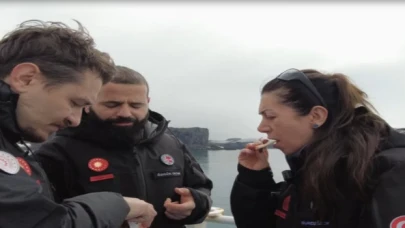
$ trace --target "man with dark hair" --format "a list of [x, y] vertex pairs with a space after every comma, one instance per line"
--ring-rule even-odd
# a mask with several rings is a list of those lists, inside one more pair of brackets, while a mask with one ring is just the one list
[[175, 137], [167, 132], [168, 128], [168, 123], [163, 116], [156, 112], [149, 110], [149, 85], [143, 76], [135, 71], [126, 67], [118, 66], [117, 71], [110, 82], [103, 86], [94, 105], [87, 107], [79, 127], [59, 131], [53, 139], [44, 143], [34, 154], [47, 165], [45, 169], [60, 198], [64, 199], [77, 195], [91, 192], [104, 191], [118, 192], [125, 196], [137, 197], [153, 204], [158, 213], [153, 222], [151, 228], [180, 228], [187, 224], [201, 223], [210, 211], [212, 182], [204, 173], [200, 166], [184, 145]]
[[66, 199], [59, 204], [54, 202], [51, 186], [43, 170], [36, 161], [34, 156], [29, 156], [30, 151], [25, 152], [17, 145], [25, 140], [39, 142], [46, 140], [50, 134], [66, 127], [77, 127], [80, 123], [83, 108], [94, 102], [100, 89], [104, 83], [108, 82], [115, 71], [114, 63], [108, 55], [95, 49], [93, 40], [81, 25], [78, 30], [70, 28], [64, 24], [55, 22], [27, 21], [0, 40], [0, 209], [0, 227], [20, 228], [43, 227], [83, 228], [104, 227], [119, 227], [126, 220], [132, 220], [149, 225], [156, 214], [152, 205], [136, 198], [126, 198], [119, 194], [108, 192], [93, 193]]
[[146, 89], [146, 94], [148, 98], [149, 94], [149, 85], [145, 78], [138, 72], [129, 68], [122, 66], [117, 66], [116, 68], [118, 72], [115, 73], [110, 81], [112, 83], [119, 84], [123, 84], [132, 85], [130, 84], [137, 85], [144, 85]]

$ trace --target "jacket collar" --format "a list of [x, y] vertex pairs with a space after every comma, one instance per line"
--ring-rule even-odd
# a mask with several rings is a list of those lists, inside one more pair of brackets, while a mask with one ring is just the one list
[[0, 128], [5, 138], [11, 142], [15, 143], [21, 139], [21, 131], [17, 123], [16, 116], [16, 108], [19, 95], [11, 90], [10, 86], [2, 80], [0, 80]]
[[112, 135], [106, 133], [95, 128], [94, 124], [87, 123], [88, 114], [83, 113], [81, 124], [77, 127], [73, 127], [64, 129], [56, 133], [57, 136], [62, 136], [74, 138], [79, 140], [83, 140], [90, 141], [94, 143], [102, 145], [105, 147], [113, 147], [115, 148], [120, 147], [127, 148], [131, 148], [136, 145], [144, 145], [153, 143], [160, 139], [160, 138], [166, 131], [168, 127], [168, 121], [160, 114], [149, 109], [149, 115], [148, 120], [142, 130], [141, 135], [141, 139], [135, 144], [127, 143], [123, 143], [119, 145], [111, 140]]

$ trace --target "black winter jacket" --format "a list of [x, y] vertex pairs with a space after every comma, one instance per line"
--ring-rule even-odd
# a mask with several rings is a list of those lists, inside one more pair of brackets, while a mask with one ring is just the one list
[[0, 228], [31, 228], [35, 227], [42, 228], [101, 228], [110, 227], [114, 228], [118, 227], [123, 223], [126, 216], [129, 211], [129, 207], [120, 195], [116, 193], [105, 193], [89, 194], [66, 199], [60, 202], [60, 204], [54, 202], [50, 185], [44, 171], [35, 160], [32, 156], [28, 156], [28, 152], [24, 152], [17, 144], [22, 138], [15, 116], [15, 112], [18, 95], [12, 92], [7, 84], [0, 80]]
[[[88, 126], [85, 121], [86, 115], [84, 114], [84, 119], [79, 127], [60, 131], [54, 138], [40, 146], [34, 154], [45, 164], [44, 168], [55, 188], [59, 199], [63, 199], [90, 192], [105, 191], [118, 192], [125, 196], [140, 198], [152, 204], [158, 213], [151, 228], [180, 228], [187, 224], [201, 223], [207, 216], [211, 206], [210, 192], [213, 186], [211, 181], [204, 173], [200, 166], [184, 145], [176, 138], [167, 132], [168, 122], [158, 113], [150, 111], [149, 120], [145, 126], [143, 139], [137, 145], [117, 147], [108, 143], [108, 137]], [[163, 204], [167, 197], [177, 202], [180, 198], [174, 191], [174, 187], [187, 187], [191, 192], [195, 201], [196, 207], [190, 216], [180, 221], [170, 219], [165, 216]], [[99, 170], [91, 168], [98, 160], [103, 166]]]
[[[301, 227], [324, 228], [401, 228], [405, 223], [405, 135], [391, 129], [389, 137], [382, 147], [382, 151], [374, 158], [375, 168], [375, 184], [371, 192], [371, 201], [363, 203], [350, 193], [350, 189], [344, 189], [345, 195], [337, 204], [338, 210], [334, 221], [318, 221], [315, 217], [311, 203], [300, 199], [299, 195], [300, 185], [298, 176], [290, 176], [285, 182], [275, 183], [271, 170], [267, 169], [259, 171], [253, 171], [238, 165], [239, 174], [236, 178], [231, 194], [231, 208], [238, 228], [295, 228]], [[287, 160], [291, 169], [291, 173], [296, 173], [302, 163], [300, 156], [289, 156]]]

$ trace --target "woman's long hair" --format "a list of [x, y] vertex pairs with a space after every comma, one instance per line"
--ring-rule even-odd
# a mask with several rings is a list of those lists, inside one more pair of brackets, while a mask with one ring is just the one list
[[[324, 99], [328, 110], [328, 117], [326, 122], [315, 131], [313, 139], [307, 148], [303, 166], [301, 170], [303, 187], [301, 193], [312, 200], [317, 213], [321, 219], [334, 213], [336, 203], [343, 196], [340, 190], [342, 178], [352, 191], [350, 195], [359, 200], [367, 200], [367, 185], [371, 177], [373, 166], [373, 157], [377, 151], [381, 140], [387, 132], [388, 127], [384, 120], [377, 115], [373, 106], [368, 102], [366, 93], [350, 82], [344, 74], [323, 74], [315, 70], [301, 70], [310, 80]], [[285, 81], [274, 79], [265, 85], [262, 90], [262, 94], [278, 90], [284, 92], [278, 93], [283, 103], [293, 108], [301, 115], [307, 115], [316, 104], [310, 99], [307, 88], [298, 81]]]

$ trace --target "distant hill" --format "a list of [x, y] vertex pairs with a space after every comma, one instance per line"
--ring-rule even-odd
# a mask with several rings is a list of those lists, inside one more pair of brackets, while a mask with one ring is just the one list
[[205, 128], [196, 127], [186, 128], [178, 128], [170, 127], [170, 131], [192, 150], [197, 150], [201, 149], [206, 150], [233, 150], [245, 148], [246, 144], [258, 140], [255, 138], [248, 138], [244, 139], [240, 138], [231, 138], [224, 140], [209, 140], [209, 129]]
[[209, 144], [208, 146], [209, 138], [209, 132], [208, 128], [193, 127], [189, 128], [181, 128], [169, 127], [170, 132], [183, 142], [185, 144], [186, 144], [189, 149], [196, 150], [204, 150], [209, 149]]
[[228, 138], [230, 139], [222, 140], [210, 140], [209, 143], [209, 148], [212, 150], [234, 150], [241, 149], [245, 148], [246, 144], [259, 140], [256, 138]]

